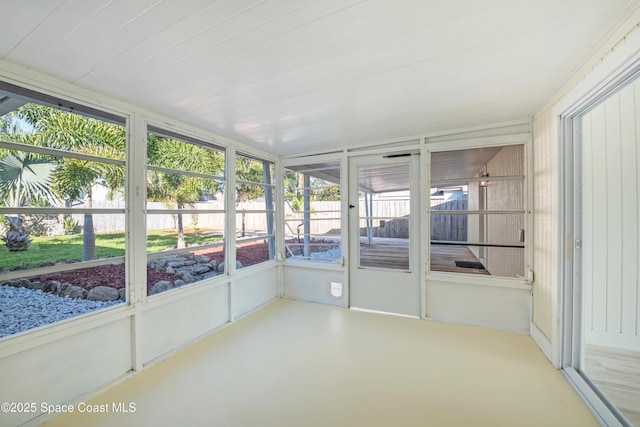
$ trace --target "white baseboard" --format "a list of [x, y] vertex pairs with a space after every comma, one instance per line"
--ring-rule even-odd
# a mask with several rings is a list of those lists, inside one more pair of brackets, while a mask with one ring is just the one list
[[551, 363], [553, 363], [552, 348], [552, 343], [537, 326], [532, 321], [530, 324], [530, 335], [534, 341], [542, 351], [544, 355], [548, 358]]

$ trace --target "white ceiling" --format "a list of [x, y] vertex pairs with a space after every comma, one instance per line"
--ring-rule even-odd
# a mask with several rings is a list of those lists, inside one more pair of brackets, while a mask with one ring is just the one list
[[0, 58], [187, 122], [278, 154], [295, 154], [484, 124], [527, 118], [543, 105], [622, 21], [640, 4], [638, 0], [219, 0], [0, 0]]

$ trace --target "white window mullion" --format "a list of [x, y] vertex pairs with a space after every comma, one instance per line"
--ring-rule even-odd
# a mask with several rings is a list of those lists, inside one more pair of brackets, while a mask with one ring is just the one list
[[132, 358], [132, 365], [135, 371], [139, 371], [143, 369], [142, 326], [142, 303], [146, 298], [146, 201], [146, 154], [147, 140], [146, 123], [142, 116], [136, 114], [130, 120], [128, 131], [126, 177], [127, 175], [125, 236], [126, 244], [126, 264], [127, 302], [135, 308], [132, 327], [133, 331], [132, 344], [133, 351]]
[[227, 178], [225, 188], [225, 198], [227, 215], [226, 216], [226, 230], [225, 237], [226, 241], [225, 268], [225, 272], [229, 275], [235, 273], [236, 257], [236, 213], [237, 213], [235, 201], [236, 179], [236, 153], [234, 147], [229, 147], [227, 152], [226, 159], [227, 164], [225, 170]]

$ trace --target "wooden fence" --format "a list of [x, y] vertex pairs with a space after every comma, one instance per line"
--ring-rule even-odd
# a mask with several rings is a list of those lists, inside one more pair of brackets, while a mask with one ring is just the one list
[[[374, 200], [374, 218], [372, 231], [374, 237], [401, 238], [408, 238], [411, 232], [409, 228], [409, 200]], [[332, 235], [339, 234], [341, 229], [340, 202], [312, 202], [311, 233], [317, 235]], [[467, 215], [436, 214], [431, 216], [431, 240], [467, 241]], [[183, 219], [185, 227], [197, 227], [201, 229], [224, 230], [224, 214], [200, 214], [186, 214]], [[124, 215], [94, 215], [94, 227], [97, 232], [124, 230]], [[149, 229], [171, 229], [176, 227], [176, 216], [171, 214], [164, 215], [147, 215], [147, 225]], [[253, 213], [247, 212], [244, 216], [246, 230], [255, 231], [267, 231], [266, 216], [262, 213]], [[455, 200], [450, 202], [432, 201], [432, 210], [467, 210], [467, 200]], [[264, 209], [264, 202], [254, 201], [240, 204], [237, 208], [237, 228], [241, 228], [243, 210], [251, 211]], [[223, 201], [213, 201], [193, 204], [192, 209], [224, 209]], [[302, 223], [301, 219], [289, 221], [284, 234], [296, 234], [298, 225]], [[94, 208], [115, 207], [114, 202], [94, 201]], [[285, 217], [289, 219], [302, 216], [292, 212], [290, 208], [285, 206]], [[161, 209], [167, 207], [160, 203], [149, 203], [149, 209]], [[363, 219], [360, 225], [360, 235], [366, 236], [366, 225]], [[72, 215], [82, 225], [83, 215]], [[366, 211], [362, 201], [359, 207], [362, 214]]]
[[[431, 240], [457, 241], [467, 241], [467, 233], [468, 215], [452, 214], [431, 214]], [[468, 201], [465, 199], [458, 199], [445, 202], [440, 202], [432, 199], [431, 211], [444, 210], [468, 210]]]
[[[433, 214], [431, 217], [431, 240], [458, 241], [467, 241], [467, 231], [468, 215], [454, 214]], [[399, 238], [408, 238], [411, 232], [409, 228], [409, 215], [403, 215], [402, 217], [386, 220], [375, 219], [372, 230], [373, 237]], [[409, 204], [407, 200], [395, 200], [391, 201], [374, 201], [374, 216], [380, 216], [376, 212], [376, 208], [387, 211], [394, 212], [408, 212], [409, 208]], [[468, 204], [467, 199], [460, 199], [444, 202], [437, 200], [432, 200], [431, 211], [443, 210], [467, 210]], [[363, 220], [360, 227], [360, 235], [365, 237], [368, 233]], [[387, 205], [383, 209], [375, 203]]]

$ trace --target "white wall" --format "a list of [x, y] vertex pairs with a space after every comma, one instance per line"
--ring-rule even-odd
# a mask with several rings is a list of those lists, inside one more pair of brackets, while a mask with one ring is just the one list
[[0, 376], [2, 383], [0, 390], [0, 401], [5, 402], [32, 402], [37, 404], [36, 412], [0, 413], [0, 425], [5, 426], [19, 425], [39, 415], [42, 403], [53, 404], [62, 404], [95, 390], [116, 379], [122, 377], [132, 370], [132, 316], [121, 308], [109, 313], [102, 313], [92, 316], [84, 322], [78, 319], [53, 326], [43, 327], [27, 336], [16, 337], [3, 341], [0, 346]]
[[585, 343], [617, 347], [640, 352], [640, 262], [640, 193], [639, 155], [640, 121], [640, 77], [634, 83], [627, 86], [583, 116], [582, 121], [582, 252], [583, 326]]
[[[285, 265], [283, 268], [283, 294], [285, 298], [316, 302], [333, 305], [348, 306], [349, 291], [344, 268], [339, 266], [331, 267], [316, 265], [305, 265], [300, 263], [297, 265]], [[330, 288], [331, 282], [343, 283], [343, 294], [339, 299], [331, 295]]]
[[512, 286], [497, 286], [498, 280], [485, 281], [485, 286], [471, 280], [444, 281], [435, 279], [429, 281], [426, 290], [426, 309], [430, 319], [439, 321], [468, 324], [518, 332], [528, 332], [530, 321], [530, 289], [524, 286], [520, 287]]
[[550, 100], [535, 113], [533, 124], [533, 148], [534, 226], [533, 235], [534, 251], [533, 256], [535, 279], [533, 290], [533, 326], [536, 330], [535, 336], [538, 343], [553, 363], [559, 366], [560, 362], [561, 318], [561, 285], [563, 272], [561, 266], [564, 255], [562, 249], [565, 240], [571, 236], [562, 235], [562, 171], [563, 173], [561, 137], [559, 125], [560, 115], [577, 102], [599, 88], [603, 81], [622, 67], [640, 52], [640, 10], [636, 10], [630, 18], [599, 48], [575, 74]]

